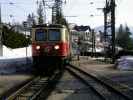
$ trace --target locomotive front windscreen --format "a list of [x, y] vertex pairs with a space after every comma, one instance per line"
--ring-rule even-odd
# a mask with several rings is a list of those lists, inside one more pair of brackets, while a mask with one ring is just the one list
[[46, 32], [47, 31], [41, 30], [36, 30], [35, 35], [36, 42], [37, 41], [45, 41], [46, 39], [46, 35], [47, 37]]
[[49, 35], [49, 41], [59, 41], [60, 39], [60, 30], [58, 29], [50, 29], [49, 32], [48, 37]]

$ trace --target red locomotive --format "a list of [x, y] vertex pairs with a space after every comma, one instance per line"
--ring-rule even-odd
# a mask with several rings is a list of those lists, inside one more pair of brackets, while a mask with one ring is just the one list
[[55, 25], [51, 24], [50, 25], [44, 24], [46, 25], [39, 25], [33, 26], [32, 31], [32, 52], [33, 62], [35, 67], [40, 70], [45, 70], [49, 68], [56, 67], [62, 67], [66, 60], [67, 61], [70, 57], [70, 39], [70, 34], [68, 30], [64, 25], [54, 24]]

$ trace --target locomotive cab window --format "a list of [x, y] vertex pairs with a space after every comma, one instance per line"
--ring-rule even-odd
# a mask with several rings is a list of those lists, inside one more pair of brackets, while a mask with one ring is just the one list
[[47, 37], [46, 32], [47, 31], [41, 30], [36, 30], [35, 35], [36, 42], [37, 41], [45, 41], [46, 39], [46, 35]]
[[58, 29], [52, 29], [50, 30], [49, 31], [49, 41], [59, 41], [60, 39], [60, 30]]

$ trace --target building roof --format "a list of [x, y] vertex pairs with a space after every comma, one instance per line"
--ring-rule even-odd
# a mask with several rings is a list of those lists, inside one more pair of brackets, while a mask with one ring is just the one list
[[91, 30], [90, 26], [76, 26], [73, 28], [77, 31], [87, 31], [87, 30], [91, 31]]

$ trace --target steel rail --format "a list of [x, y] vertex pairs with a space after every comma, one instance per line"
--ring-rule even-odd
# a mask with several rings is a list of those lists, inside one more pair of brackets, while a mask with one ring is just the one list
[[0, 95], [0, 100], [5, 100], [5, 98], [9, 97], [13, 92], [15, 94], [16, 91], [22, 87], [23, 87], [30, 82], [35, 79], [35, 76], [31, 77], [30, 79], [26, 80], [25, 81], [21, 83], [16, 85], [17, 86], [12, 87], [8, 90], [7, 90], [3, 93]]
[[40, 77], [35, 77], [35, 78], [23, 86], [12, 94], [8, 97], [6, 97], [6, 100], [13, 100], [19, 95], [28, 87], [34, 83], [32, 82], [34, 82], [40, 79]]
[[15, 92], [13, 91], [7, 96], [2, 97], [2, 100], [23, 100], [21, 99], [26, 100], [40, 100], [40, 98], [42, 98], [44, 99], [42, 100], [46, 100], [44, 98], [46, 98], [47, 98], [55, 87], [55, 86], [58, 82], [58, 81], [61, 77], [63, 73], [59, 72], [58, 73], [54, 73], [54, 74], [48, 77], [41, 77], [39, 76], [35, 78], [26, 84], [20, 87]]
[[95, 89], [84, 79], [80, 76], [75, 73], [74, 71], [69, 68], [66, 68], [66, 70], [70, 72], [72, 75], [76, 77], [86, 85], [90, 87], [88, 88], [92, 88], [91, 89], [95, 94], [96, 92], [96, 95], [100, 98], [102, 99], [100, 100], [106, 100], [106, 98], [97, 91], [95, 90], [97, 89]]
[[[96, 81], [103, 85], [115, 93], [116, 93], [121, 96], [127, 100], [132, 100], [132, 98], [124, 94], [111, 86], [101, 80], [94, 76], [84, 71], [83, 70], [72, 65], [68, 65], [70, 66], [65, 69], [68, 69], [72, 71], [71, 69], [78, 71], [80, 73], [84, 74], [86, 76], [90, 77]], [[77, 74], [75, 72], [72, 73]], [[81, 78], [82, 77], [78, 76], [79, 77]], [[102, 96], [101, 93], [100, 95]], [[85, 81], [85, 80], [84, 79], [84, 81]], [[104, 97], [103, 96], [103, 98], [104, 98]]]

